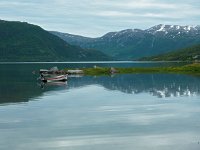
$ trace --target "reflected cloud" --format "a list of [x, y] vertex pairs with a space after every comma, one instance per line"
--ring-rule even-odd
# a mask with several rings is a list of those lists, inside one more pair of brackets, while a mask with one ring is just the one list
[[198, 144], [198, 139], [196, 139], [197, 133], [187, 132], [183, 132], [179, 133], [157, 134], [150, 135], [128, 136], [99, 135], [87, 136], [78, 136], [54, 138], [46, 140], [44, 139], [32, 140], [32, 143], [24, 143], [20, 145], [17, 145], [17, 150], [20, 148], [23, 149], [29, 147], [30, 147], [30, 150], [35, 149], [52, 149], [52, 148], [56, 149], [67, 148], [71, 150], [78, 150], [95, 148], [95, 149], [99, 150], [109, 148], [107, 147], [117, 150], [121, 150], [121, 148], [126, 149], [133, 149], [133, 147], [139, 149], [137, 150], [154, 149], [161, 149], [170, 150], [170, 148], [178, 146], [181, 150], [196, 149], [200, 148]]

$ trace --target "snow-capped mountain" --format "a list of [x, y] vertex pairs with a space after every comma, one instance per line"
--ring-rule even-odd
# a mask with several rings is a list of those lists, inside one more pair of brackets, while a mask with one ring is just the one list
[[160, 24], [158, 25], [153, 27], [146, 30], [145, 31], [147, 32], [155, 35], [156, 34], [163, 34], [167, 35], [172, 34], [175, 36], [178, 36], [176, 35], [180, 36], [182, 34], [194, 34], [192, 35], [199, 34], [200, 32], [199, 33], [200, 29], [200, 26], [186, 26], [172, 25], [168, 25]]
[[99, 50], [107, 54], [123, 60], [132, 59], [136, 59], [147, 56], [151, 56], [166, 53], [178, 49], [183, 48], [197, 44], [200, 44], [200, 26], [190, 26], [168, 25], [160, 24], [145, 30], [137, 29], [128, 29], [117, 32], [110, 32], [98, 38], [90, 38], [63, 33], [55, 32], [50, 32], [56, 35], [68, 42], [68, 43], [80, 46], [84, 48], [88, 48], [95, 49]]
[[199, 26], [186, 26], [172, 25], [159, 24], [159, 25], [154, 26], [146, 30], [147, 31], [152, 32], [150, 33], [163, 32], [176, 31], [178, 30], [184, 32], [188, 32], [192, 31], [196, 30], [195, 31], [199, 29]]

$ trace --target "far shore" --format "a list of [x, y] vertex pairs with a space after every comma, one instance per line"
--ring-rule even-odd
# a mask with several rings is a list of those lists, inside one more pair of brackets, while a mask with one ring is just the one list
[[117, 61], [54, 61], [56, 62], [52, 61], [53, 62], [47, 61], [42, 62], [30, 61], [31, 62], [27, 61], [20, 61], [22, 62], [18, 61], [20, 62], [15, 61], [11, 62], [13, 61], [8, 62], [10, 61], [5, 62], [1, 61], [0, 60], [0, 64], [49, 64], [53, 63], [52, 64], [56, 63], [60, 64], [65, 63], [72, 63], [70, 64], [76, 63], [74, 64], [78, 63], [76, 64], [81, 63], [98, 63], [96, 64], [100, 63], [99, 64], [103, 63], [101, 64], [106, 63], [193, 63], [194, 61], [189, 62], [191, 61], [145, 61], [135, 60], [131, 61], [131, 60], [126, 61], [120, 60], [122, 61], [118, 60], [115, 60]]
[[[200, 63], [195, 63], [191, 64], [182, 66], [174, 67], [149, 67], [147, 68], [143, 67], [139, 67], [121, 68], [99, 67], [95, 66], [94, 68], [79, 68], [79, 70], [83, 70], [83, 74], [86, 75], [93, 75], [97, 76], [102, 75], [119, 74], [126, 74], [143, 73], [174, 73], [185, 74], [196, 75], [200, 75]], [[66, 68], [65, 70], [67, 71], [68, 69]]]

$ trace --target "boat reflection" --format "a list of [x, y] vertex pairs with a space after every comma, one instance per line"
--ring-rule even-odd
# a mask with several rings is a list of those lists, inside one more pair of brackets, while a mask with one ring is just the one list
[[42, 82], [38, 83], [38, 86], [42, 89], [46, 88], [50, 86], [59, 86], [66, 87], [67, 85], [67, 81], [58, 81], [56, 82]]

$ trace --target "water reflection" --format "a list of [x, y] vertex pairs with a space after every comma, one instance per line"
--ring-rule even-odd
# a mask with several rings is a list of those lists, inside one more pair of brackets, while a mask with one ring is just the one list
[[35, 81], [37, 77], [34, 75], [28, 75], [22, 78], [19, 74], [15, 76], [7, 76], [6, 80], [3, 80], [6, 78], [1, 76], [0, 93], [0, 103], [25, 102], [29, 101], [29, 100], [42, 95], [43, 94], [48, 91], [52, 91], [69, 90], [69, 89], [82, 87], [90, 85], [98, 85], [102, 86], [108, 90], [115, 90], [130, 94], [149, 93], [150, 95], [162, 98], [166, 97], [170, 97], [189, 96], [196, 95], [200, 93], [200, 78], [191, 76], [184, 75], [170, 74], [138, 74], [120, 75], [116, 75], [112, 77], [108, 76], [95, 77], [89, 76], [70, 76], [68, 82], [64, 82], [48, 83], [46, 84]]
[[[13, 149], [18, 150], [33, 150], [37, 149], [48, 150], [54, 149], [59, 150], [63, 150], [67, 149], [72, 150], [130, 150], [134, 149], [143, 150], [149, 149], [150, 150], [166, 150], [177, 149], [186, 150], [190, 149], [195, 150], [199, 150], [200, 132], [199, 128], [200, 120], [200, 105], [199, 96], [191, 96], [199, 94], [200, 78], [186, 75], [168, 74], [136, 74], [108, 76], [95, 77], [89, 76], [77, 77], [71, 76], [66, 83], [58, 83], [42, 84], [36, 80], [38, 76], [32, 74], [33, 68], [16, 67], [15, 73], [12, 68], [6, 67], [4, 71], [0, 70], [1, 75], [0, 82], [0, 99], [1, 103], [0, 112], [0, 149], [7, 150]], [[15, 101], [16, 105], [7, 105]]]
[[127, 75], [118, 75], [114, 77], [98, 77], [94, 78], [90, 77], [85, 77], [78, 80], [73, 80], [68, 82], [70, 82], [69, 86], [70, 88], [75, 87], [73, 88], [77, 87], [92, 84], [97, 84], [102, 86], [108, 89], [109, 90], [117, 90], [125, 93], [132, 94], [144, 93], [148, 93], [154, 96], [161, 97], [169, 97], [186, 96], [190, 96], [195, 95], [200, 93], [200, 78], [185, 75], [169, 74], [131, 74]]
[[48, 82], [50, 83], [40, 82], [36, 84], [42, 89], [48, 88], [50, 86], [54, 87], [52, 86], [57, 87], [62, 87], [66, 88], [67, 86], [67, 81], [63, 82], [62, 81], [60, 82]]
[[[45, 85], [37, 82], [37, 75], [31, 73], [35, 70], [39, 70], [39, 68], [51, 68], [53, 64], [0, 64], [0, 103], [7, 103], [26, 102], [39, 96], [43, 95], [45, 92], [52, 91], [69, 90], [69, 89], [82, 87], [90, 85], [97, 85], [102, 86], [108, 90], [116, 90], [125, 93], [129, 94], [148, 93], [153, 96], [160, 97], [160, 98], [167, 97], [190, 96], [194, 95], [199, 94], [200, 90], [200, 78], [191, 76], [184, 75], [166, 74], [141, 74], [106, 76], [97, 77], [73, 75], [69, 77], [68, 83], [53, 83]], [[111, 66], [118, 66], [125, 67], [136, 66], [140, 65], [145, 67], [149, 66], [143, 62], [142, 64], [136, 63], [108, 64], [104, 63], [100, 64], [91, 64], [93, 63], [85, 64], [79, 64], [56, 64], [59, 68], [63, 68], [67, 67], [72, 66], [76, 68], [85, 66], [90, 67], [94, 65]], [[161, 64], [154, 64], [155, 66]], [[168, 64], [162, 64], [163, 65], [170, 65]]]

